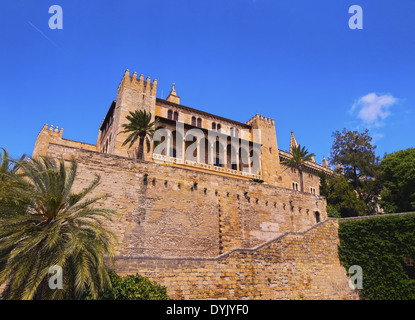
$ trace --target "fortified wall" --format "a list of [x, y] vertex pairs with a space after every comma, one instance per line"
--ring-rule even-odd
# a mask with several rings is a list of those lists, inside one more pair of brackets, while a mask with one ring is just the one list
[[[167, 287], [168, 294], [175, 299], [356, 299], [357, 295], [348, 287], [346, 271], [339, 263], [337, 251], [337, 222], [327, 218], [325, 201], [310, 194], [278, 187], [160, 164], [51, 143], [46, 154], [58, 158], [68, 159], [73, 156], [78, 164], [76, 191], [88, 185], [98, 173], [101, 177], [101, 183], [94, 193], [109, 196], [99, 204], [116, 210], [118, 214], [109, 226], [117, 235], [119, 243], [116, 255], [116, 271], [122, 275], [138, 273]], [[320, 214], [321, 223], [316, 221], [316, 211]]]
[[174, 299], [264, 299], [268, 300], [283, 299], [355, 300], [359, 298], [357, 294], [349, 288], [345, 269], [340, 264], [337, 253], [338, 235], [338, 222], [334, 219], [329, 219], [314, 226], [303, 232], [288, 232], [263, 244], [251, 249], [236, 249], [214, 258], [197, 257], [192, 258], [132, 257], [116, 257], [117, 272], [122, 275], [138, 273], [167, 287], [167, 294]]
[[132, 255], [184, 257], [200, 256], [213, 257], [236, 248], [252, 248], [288, 231], [302, 231], [327, 218], [325, 199], [310, 194], [279, 187], [172, 166], [95, 152], [51, 143], [46, 154], [58, 158], [62, 156], [67, 160], [73, 155], [78, 163], [78, 169], [76, 190], [87, 186], [97, 174], [101, 176], [101, 184], [94, 192], [98, 195], [108, 195], [107, 199], [102, 202], [103, 206], [116, 210], [119, 215], [113, 226], [120, 242], [119, 255]]
[[[319, 173], [332, 174], [332, 170], [313, 161], [306, 163], [303, 174], [304, 193], [298, 187], [300, 173], [279, 162], [293, 155], [278, 149], [274, 120], [257, 114], [245, 124], [181, 105], [174, 86], [166, 100], [156, 98], [157, 80], [129, 74], [127, 69], [118, 89], [117, 99], [113, 101], [99, 129], [96, 145], [64, 139], [62, 129], [45, 125], [38, 135], [32, 157], [44, 155], [68, 160], [73, 156], [79, 165], [74, 187], [76, 193], [86, 187], [99, 175], [102, 183], [92, 192], [97, 196], [107, 195], [97, 205], [115, 210], [117, 214], [108, 226], [117, 236], [119, 244], [116, 250], [116, 271], [122, 275], [139, 273], [167, 287], [169, 296], [179, 299], [280, 299], [318, 298], [351, 299], [356, 297], [348, 287], [346, 272], [339, 262], [337, 254], [337, 224], [327, 218], [325, 199], [318, 196]], [[138, 110], [150, 112], [161, 128], [170, 130], [164, 138], [165, 149], [159, 153], [155, 141], [144, 151], [144, 160], [137, 160], [138, 143], [130, 148], [122, 145], [127, 135], [121, 131], [129, 113]], [[193, 152], [182, 152], [191, 145], [196, 145]], [[292, 133], [290, 146], [298, 145]], [[194, 136], [195, 128], [201, 133], [201, 137]], [[209, 140], [212, 134], [220, 139]]]

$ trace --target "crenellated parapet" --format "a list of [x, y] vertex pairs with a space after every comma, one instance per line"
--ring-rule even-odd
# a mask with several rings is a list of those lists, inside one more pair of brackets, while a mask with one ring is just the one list
[[266, 123], [270, 125], [275, 125], [274, 119], [261, 115], [257, 114], [249, 119], [249, 120], [245, 123], [252, 126], [255, 121], [261, 121]]
[[62, 142], [63, 128], [59, 129], [59, 128], [60, 127], [51, 125], [45, 124], [42, 128], [37, 137], [36, 143], [35, 146], [32, 156], [33, 157], [40, 155], [45, 155], [47, 154], [47, 150], [50, 143], [58, 143]]
[[64, 129], [62, 128], [58, 129], [60, 128], [57, 126], [56, 126], [45, 124], [42, 129], [42, 131], [44, 130], [49, 132], [51, 134], [55, 133], [59, 135], [60, 138], [62, 138]]
[[133, 73], [134, 74], [130, 75], [130, 71], [127, 69], [121, 81], [118, 91], [123, 87], [125, 87], [133, 89], [144, 93], [147, 95], [152, 96], [156, 96], [157, 88], [157, 80], [156, 78], [152, 82], [150, 77], [147, 77], [144, 81], [144, 76], [145, 75], [141, 74], [138, 76], [137, 72], [133, 72]]

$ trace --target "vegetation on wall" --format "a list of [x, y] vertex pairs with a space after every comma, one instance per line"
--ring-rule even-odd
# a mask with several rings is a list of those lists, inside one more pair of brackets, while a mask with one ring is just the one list
[[414, 261], [415, 257], [415, 214], [403, 215], [376, 217], [359, 220], [348, 220], [339, 222], [339, 236], [340, 240], [339, 251], [339, 258], [347, 271], [351, 265], [359, 265], [363, 271], [363, 287], [360, 291], [361, 299], [382, 300], [397, 300], [415, 299]]

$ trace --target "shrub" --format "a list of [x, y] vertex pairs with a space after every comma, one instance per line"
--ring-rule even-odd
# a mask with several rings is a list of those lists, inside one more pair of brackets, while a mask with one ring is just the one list
[[[376, 217], [359, 220], [340, 221], [339, 226], [339, 236], [340, 240], [339, 251], [339, 259], [347, 270], [351, 265], [358, 265], [362, 267], [363, 273], [363, 289], [359, 292], [362, 299], [384, 300], [398, 300], [415, 299], [415, 279], [413, 279], [413, 266], [408, 272], [408, 267], [404, 264], [405, 259], [410, 258], [414, 261], [415, 255], [415, 214], [395, 216]], [[408, 275], [412, 272], [412, 278]]]
[[328, 204], [326, 208], [327, 213], [329, 217], [334, 218], [341, 218], [341, 215], [332, 205]]
[[[122, 277], [111, 270], [109, 272], [112, 288], [108, 288], [103, 292], [100, 295], [99, 299], [104, 300], [170, 300], [167, 294], [166, 288], [138, 274]], [[92, 298], [89, 294], [84, 298], [87, 300], [91, 300]]]

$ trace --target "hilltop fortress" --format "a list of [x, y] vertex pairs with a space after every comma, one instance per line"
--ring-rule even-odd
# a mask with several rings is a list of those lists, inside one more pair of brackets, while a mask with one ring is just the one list
[[[357, 296], [348, 286], [346, 271], [339, 263], [337, 252], [337, 222], [327, 217], [325, 199], [319, 196], [319, 173], [333, 174], [326, 160], [320, 166], [314, 159], [306, 164], [304, 171], [304, 192], [300, 192], [298, 171], [284, 165], [281, 160], [291, 157], [291, 148], [298, 143], [291, 131], [290, 151], [281, 151], [278, 147], [274, 120], [257, 114], [245, 123], [232, 120], [182, 105], [174, 86], [166, 99], [156, 98], [157, 82], [126, 70], [118, 88], [116, 100], [112, 103], [98, 131], [97, 143], [93, 145], [63, 138], [63, 129], [45, 125], [38, 135], [32, 157], [43, 155], [68, 159], [74, 156], [78, 163], [76, 188], [81, 189], [89, 184], [97, 174], [101, 176], [101, 183], [94, 193], [109, 196], [99, 204], [116, 210], [118, 215], [110, 226], [119, 238], [115, 270], [122, 275], [138, 273], [166, 286], [170, 297], [178, 299], [353, 299]], [[158, 129], [151, 144], [145, 147], [143, 160], [136, 159], [138, 142], [131, 148], [122, 145], [128, 135], [121, 132], [129, 111], [145, 110], [158, 120]]]

